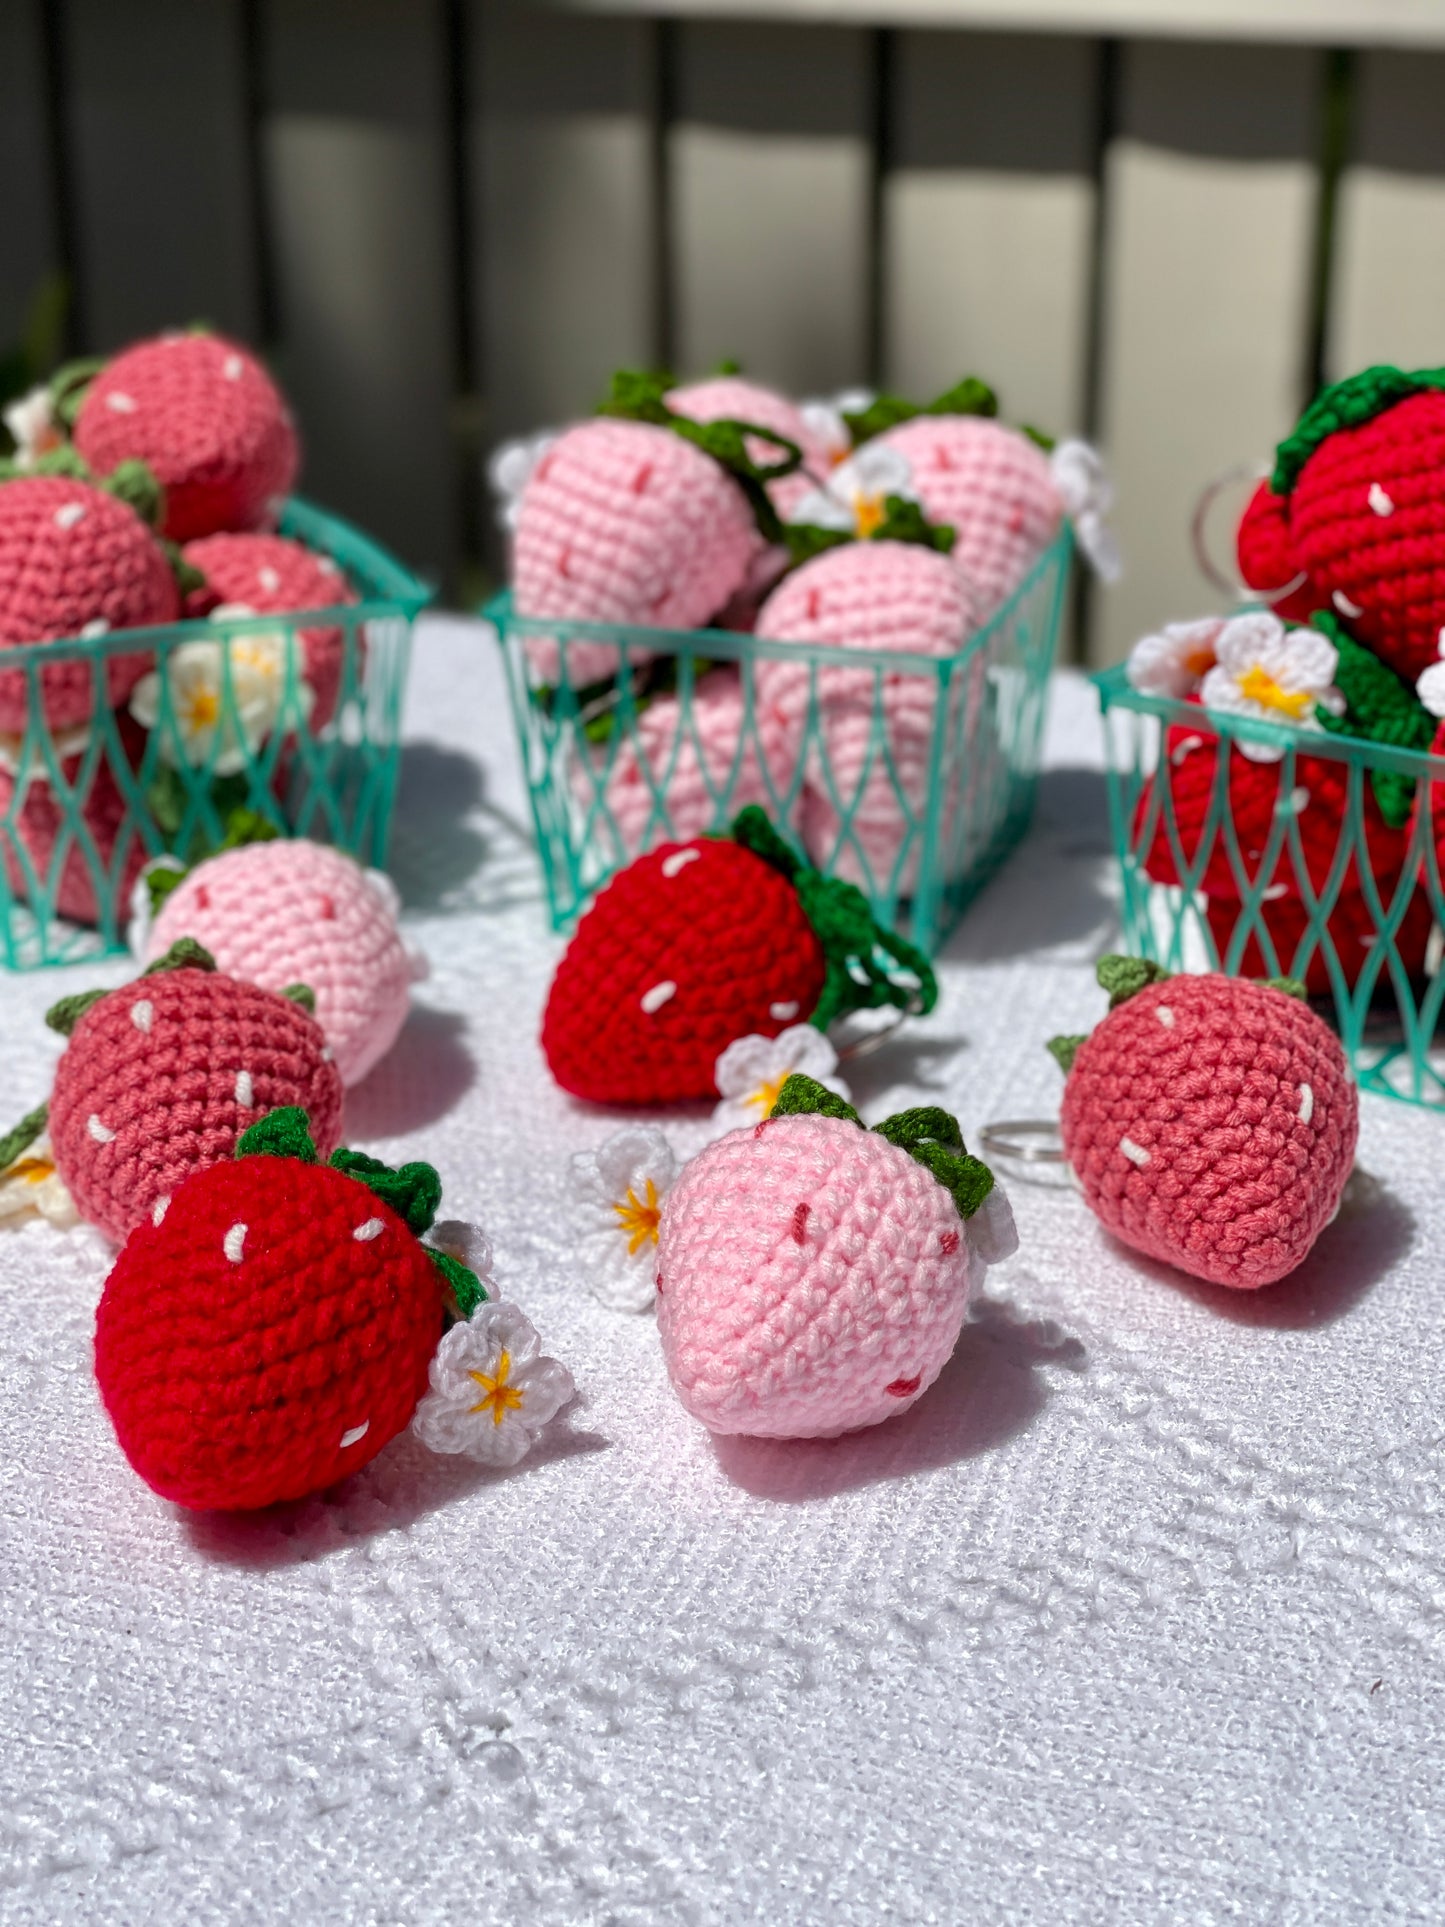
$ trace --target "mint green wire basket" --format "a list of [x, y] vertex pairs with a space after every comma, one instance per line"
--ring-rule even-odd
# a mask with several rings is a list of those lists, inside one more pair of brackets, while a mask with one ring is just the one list
[[[1429, 809], [1416, 807], [1407, 829], [1388, 839], [1366, 797], [1374, 776], [1387, 772], [1414, 784], [1417, 805], [1445, 780], [1445, 758], [1354, 738], [1238, 717], [1134, 690], [1122, 665], [1094, 676], [1104, 721], [1111, 832], [1121, 880], [1125, 948], [1176, 972], [1220, 969], [1248, 976], [1290, 976], [1306, 984], [1313, 1005], [1339, 1033], [1362, 1089], [1445, 1110], [1445, 1039], [1437, 1040], [1445, 978], [1441, 967], [1445, 904]], [[1244, 741], [1269, 745], [1283, 753], [1264, 767], [1279, 774], [1268, 828], [1242, 834], [1228, 796], [1231, 765]], [[1215, 760], [1204, 814], [1181, 802], [1180, 771], [1191, 740], [1208, 746]], [[1329, 784], [1329, 831], [1307, 849], [1301, 828], [1312, 782]], [[1434, 809], [1445, 829], [1445, 790], [1436, 790]], [[1166, 751], [1172, 727], [1187, 732]]]
[[[566, 931], [613, 873], [646, 849], [725, 827], [742, 804], [757, 801], [819, 868], [860, 885], [876, 918], [932, 954], [1024, 831], [1034, 806], [1049, 674], [1055, 660], [1072, 546], [1067, 527], [990, 621], [947, 657], [766, 641], [746, 633], [523, 618], [504, 592], [482, 610], [502, 648], [552, 925]], [[767, 727], [768, 665], [793, 664], [796, 719], [784, 753]], [[705, 677], [711, 690], [723, 679], [738, 710], [736, 726], [719, 733], [696, 695]], [[604, 644], [615, 667], [590, 681], [575, 669]], [[837, 722], [839, 674], [846, 671], [846, 728]]]
[[[25, 731], [0, 740], [0, 904], [4, 964], [18, 971], [122, 951], [133, 885], [147, 860], [172, 855], [188, 865], [219, 849], [247, 812], [263, 817], [280, 833], [329, 842], [378, 867], [385, 859], [399, 767], [401, 721], [413, 621], [432, 593], [395, 559], [337, 516], [295, 498], [283, 510], [280, 531], [335, 561], [360, 599], [354, 603], [281, 614], [186, 621], [0, 650], [0, 676], [24, 679]], [[81, 664], [93, 695], [90, 721], [74, 731], [51, 728], [44, 705], [45, 673]], [[124, 695], [112, 706], [116, 658], [145, 660], [141, 683], [123, 676]]]

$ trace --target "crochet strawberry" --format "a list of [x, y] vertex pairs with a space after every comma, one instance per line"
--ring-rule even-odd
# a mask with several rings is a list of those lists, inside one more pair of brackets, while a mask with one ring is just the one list
[[1299, 566], [1291, 544], [1287, 500], [1276, 495], [1266, 479], [1258, 485], [1241, 518], [1236, 535], [1236, 553], [1243, 582], [1266, 599], [1277, 615], [1287, 622], [1307, 624], [1315, 610], [1329, 607], [1330, 597]]
[[452, 1314], [467, 1318], [487, 1296], [478, 1278], [458, 1260], [418, 1241], [434, 1219], [441, 1187], [432, 1167], [414, 1162], [397, 1171], [361, 1154], [341, 1150], [321, 1165], [302, 1111], [282, 1108], [247, 1129], [229, 1158], [192, 1175], [134, 1229], [107, 1280], [96, 1319], [95, 1370], [103, 1401], [132, 1467], [160, 1494], [190, 1508], [252, 1509], [321, 1491], [364, 1466], [409, 1423], [427, 1387], [430, 1362]]
[[[0, 480], [0, 651], [18, 645], [103, 636], [111, 631], [170, 622], [178, 613], [178, 589], [169, 561], [137, 510], [116, 494], [71, 474], [43, 473]], [[123, 701], [148, 666], [149, 656], [138, 652], [106, 655], [103, 694], [96, 689], [96, 669], [83, 653], [60, 652], [57, 661], [40, 665], [36, 689], [42, 714], [51, 731], [74, 728], [89, 721], [98, 705], [114, 707]], [[0, 733], [20, 735], [32, 713], [32, 693], [26, 670], [0, 670]]]
[[1067, 1072], [1061, 1119], [1063, 1148], [1086, 1200], [1109, 1231], [1137, 1250], [1212, 1283], [1250, 1290], [1275, 1282], [1297, 1267], [1335, 1214], [1352, 1166], [1358, 1126], [1357, 1095], [1339, 1039], [1302, 1001], [1303, 987], [1283, 980], [1263, 985], [1217, 975], [1167, 977], [1154, 963], [1108, 956], [1098, 966], [1099, 983], [1111, 995], [1111, 1012], [1090, 1036], [1053, 1039], [1050, 1047]]
[[[700, 423], [729, 420], [758, 424], [798, 446], [802, 456], [802, 467], [768, 485], [768, 493], [780, 515], [786, 518], [832, 465], [829, 451], [810, 426], [800, 406], [767, 387], [734, 374], [720, 374], [671, 389], [665, 397], [667, 405], [677, 413]], [[760, 465], [776, 459], [776, 448], [756, 439], [748, 450]]]
[[[1302, 950], [1319, 921], [1298, 898], [1288, 895], [1262, 901], [1255, 916], [1234, 901], [1206, 897], [1204, 908], [1218, 961], [1246, 976], [1267, 976], [1277, 968], [1302, 981], [1311, 997], [1333, 996], [1338, 978], [1352, 991], [1369, 963], [1377, 964], [1371, 993], [1384, 999], [1395, 995], [1398, 987], [1388, 951], [1380, 955], [1383, 922], [1360, 893], [1342, 893], [1325, 916], [1325, 940], [1313, 944], [1306, 961]], [[1427, 955], [1433, 923], [1428, 894], [1419, 886], [1412, 888], [1402, 917], [1389, 942], [1399, 966], [1412, 983], [1421, 983], [1427, 974]], [[1257, 934], [1262, 923], [1274, 952], [1268, 958]], [[1394, 885], [1382, 895], [1382, 908], [1388, 917], [1392, 909]], [[1232, 950], [1241, 924], [1246, 928], [1243, 946], [1237, 959]]]
[[860, 891], [803, 866], [756, 806], [741, 811], [729, 835], [664, 844], [617, 873], [585, 914], [555, 974], [544, 1013], [541, 1044], [560, 1087], [591, 1102], [642, 1105], [716, 1097], [714, 1070], [721, 1051], [741, 1035], [773, 1036], [801, 1019], [823, 1029], [844, 1011], [890, 1004], [927, 1011], [936, 1003], [937, 985], [926, 959], [911, 944], [875, 925]]
[[1445, 614], [1445, 370], [1406, 371], [1376, 365], [1320, 392], [1278, 450], [1270, 485], [1274, 501], [1252, 502], [1245, 525], [1270, 518], [1266, 539], [1241, 531], [1240, 558], [1247, 582], [1267, 593], [1304, 574], [1302, 589], [1334, 609], [1381, 658], [1411, 683], [1437, 658]]
[[181, 544], [219, 531], [251, 529], [274, 522], [299, 466], [299, 441], [286, 403], [259, 362], [238, 344], [208, 332], [164, 335], [132, 345], [104, 365], [84, 389], [69, 387], [62, 408], [72, 419], [73, 444], [98, 475], [107, 475], [122, 462], [136, 457], [149, 466], [165, 491], [163, 533]]
[[[297, 984], [284, 996], [218, 973], [207, 951], [184, 939], [134, 982], [114, 991], [85, 993], [61, 1000], [47, 1014], [47, 1023], [70, 1040], [57, 1068], [47, 1114], [55, 1165], [81, 1214], [118, 1243], [192, 1172], [231, 1155], [242, 1132], [277, 1105], [300, 1104], [308, 1111], [323, 1149], [334, 1148], [340, 1135], [341, 1082], [311, 1010], [311, 991]], [[5, 1139], [0, 1165], [10, 1162], [46, 1124], [45, 1106]]]
[[854, 1108], [804, 1075], [789, 1076], [768, 1119], [715, 1141], [686, 1167], [665, 1200], [659, 1227], [656, 1313], [666, 1366], [683, 1405], [714, 1432], [780, 1437], [828, 1437], [906, 1412], [932, 1383], [955, 1348], [970, 1292], [985, 1265], [1013, 1249], [1012, 1219], [987, 1167], [967, 1154], [955, 1118], [934, 1106], [901, 1113], [867, 1131]]
[[123, 905], [147, 858], [132, 790], [128, 796], [118, 773], [121, 767], [132, 784], [144, 750], [145, 734], [125, 710], [115, 717], [115, 738], [95, 746], [84, 729], [75, 734], [84, 739], [74, 748], [64, 733], [53, 742], [59, 781], [39, 748], [27, 758], [0, 748], [0, 849], [11, 889], [17, 899], [31, 904], [42, 922], [53, 916], [88, 925], [101, 924], [108, 906]]
[[[186, 614], [205, 617], [220, 605], [228, 605], [234, 614], [242, 607], [256, 614], [282, 613], [354, 604], [358, 597], [333, 560], [281, 535], [263, 533], [217, 534], [186, 544], [183, 560], [205, 580], [187, 596]], [[302, 675], [315, 694], [309, 722], [313, 732], [322, 729], [334, 714], [345, 668], [346, 632], [337, 625], [300, 630], [304, 658]], [[364, 638], [360, 627], [354, 631], [355, 679], [359, 681], [364, 665]]]
[[426, 971], [424, 961], [407, 950], [397, 926], [399, 899], [390, 879], [335, 849], [299, 838], [256, 841], [211, 857], [186, 875], [158, 867], [147, 879], [160, 904], [137, 949], [145, 962], [156, 961], [184, 936], [202, 943], [225, 974], [277, 991], [302, 982], [315, 993], [315, 1012], [344, 1085], [357, 1084], [393, 1045], [408, 1013], [410, 984]]

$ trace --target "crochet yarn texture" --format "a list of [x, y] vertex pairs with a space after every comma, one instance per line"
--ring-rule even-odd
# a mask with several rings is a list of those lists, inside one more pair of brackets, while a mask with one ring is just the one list
[[259, 362], [241, 346], [211, 333], [166, 335], [136, 344], [109, 361], [86, 390], [73, 426], [74, 444], [98, 475], [106, 475], [122, 461], [136, 457], [148, 465], [165, 491], [162, 533], [181, 544], [223, 530], [245, 530], [273, 522], [295, 479], [301, 457], [294, 425], [282, 397]]
[[[832, 466], [830, 454], [809, 427], [799, 407], [788, 398], [757, 383], [735, 375], [718, 375], [674, 388], [665, 397], [667, 405], [677, 413], [702, 423], [728, 419], [759, 424], [794, 443], [803, 454], [802, 468], [767, 484], [767, 493], [784, 520]], [[749, 451], [762, 466], [777, 459], [777, 448], [754, 437]]]
[[165, 898], [147, 937], [143, 960], [153, 962], [183, 936], [199, 940], [226, 974], [277, 992], [300, 982], [315, 995], [315, 1012], [344, 1085], [357, 1084], [394, 1043], [409, 1008], [409, 988], [420, 967], [405, 948], [396, 923], [397, 895], [390, 880], [333, 848], [307, 841], [276, 839], [221, 853], [198, 866]]
[[[1235, 902], [1206, 897], [1204, 910], [1220, 964], [1245, 976], [1267, 978], [1281, 971], [1302, 981], [1310, 996], [1333, 996], [1340, 981], [1351, 991], [1356, 987], [1382, 937], [1382, 922], [1361, 893], [1341, 893], [1324, 920], [1325, 937], [1304, 960], [1301, 947], [1317, 918], [1297, 898], [1286, 896], [1261, 902], [1255, 917]], [[1427, 893], [1419, 886], [1411, 891], [1403, 916], [1390, 941], [1401, 968], [1412, 982], [1423, 983], [1433, 920]], [[1374, 993], [1389, 997], [1395, 986], [1387, 955], [1375, 958]], [[1246, 939], [1237, 961], [1229, 950], [1241, 921], [1246, 925]], [[1398, 879], [1381, 888], [1382, 910], [1389, 916]], [[1257, 934], [1261, 923], [1273, 948], [1273, 957], [1267, 956]]]
[[[955, 1197], [916, 1157], [878, 1133], [866, 1131], [847, 1106], [834, 1099], [834, 1115], [778, 1115], [719, 1139], [686, 1166], [663, 1205], [658, 1251], [658, 1328], [668, 1372], [684, 1406], [714, 1432], [796, 1438], [833, 1436], [904, 1412], [927, 1390], [955, 1348], [973, 1282], [971, 1245]], [[784, 1090], [785, 1101], [810, 1080], [795, 1077]]]
[[[103, 747], [96, 759], [88, 749], [59, 759], [62, 788], [56, 789], [43, 762], [33, 760], [16, 806], [17, 776], [0, 762], [0, 846], [12, 890], [20, 901], [29, 901], [34, 894], [21, 857], [31, 866], [41, 891], [49, 891], [53, 914], [90, 926], [101, 922], [103, 903], [123, 905], [149, 855], [136, 829], [132, 805], [121, 788], [112, 765], [114, 752]], [[145, 734], [124, 710], [115, 718], [120, 751], [133, 770], [139, 766], [144, 748]], [[93, 863], [99, 864], [104, 883], [98, 896]]]
[[316, 1141], [328, 1153], [340, 1139], [341, 1081], [315, 1019], [295, 1001], [204, 967], [161, 969], [100, 998], [78, 1017], [57, 1068], [50, 1105], [50, 1136], [57, 1167], [81, 1214], [119, 1243], [192, 1173], [231, 1155], [245, 1130], [277, 1106], [301, 1106], [312, 1120]]
[[[1297, 1267], [1334, 1214], [1352, 1165], [1358, 1126], [1357, 1094], [1338, 1038], [1304, 1003], [1280, 989], [1216, 975], [1156, 980], [1128, 995], [1077, 1048], [1065, 1086], [1061, 1118], [1062, 1144], [1086, 1200], [1108, 1230], [1135, 1249], [1212, 1283], [1248, 1290], [1274, 1283]], [[1108, 988], [1113, 964], [1142, 974], [1158, 970], [1123, 959], [1105, 959], [1099, 975]]]
[[[335, 1168], [281, 1152], [292, 1138], [274, 1116], [229, 1159], [188, 1178], [158, 1215], [137, 1225], [107, 1280], [96, 1319], [95, 1370], [102, 1397], [126, 1458], [155, 1491], [190, 1508], [253, 1509], [322, 1490], [361, 1468], [408, 1425], [427, 1384], [429, 1362], [443, 1331], [449, 1278], [414, 1233], [429, 1227], [441, 1189], [430, 1166], [412, 1165], [395, 1174], [371, 1160], [339, 1152]], [[277, 1152], [265, 1151], [268, 1129], [278, 1138]]]
[[[178, 611], [178, 591], [168, 559], [136, 511], [117, 497], [86, 482], [59, 475], [36, 475], [0, 482], [0, 650], [12, 645], [103, 635], [109, 631], [174, 621]], [[105, 661], [103, 697], [96, 689], [96, 669], [83, 656], [41, 665], [40, 692], [45, 720], [53, 730], [73, 728], [89, 721], [99, 703], [113, 708], [123, 701], [150, 664], [146, 654], [109, 655]], [[0, 671], [0, 733], [19, 734], [25, 729], [30, 704], [25, 671]]]
[[[183, 559], [206, 578], [206, 586], [187, 597], [186, 613], [200, 617], [221, 604], [241, 604], [261, 615], [354, 604], [358, 597], [333, 560], [283, 536], [265, 533], [217, 534], [186, 545]], [[332, 719], [341, 687], [345, 663], [345, 630], [333, 625], [300, 631], [303, 660], [301, 672], [316, 696], [308, 723], [317, 732]], [[359, 680], [364, 664], [364, 633], [359, 627], [355, 633], [355, 675]]]
[[[1300, 566], [1290, 536], [1288, 502], [1273, 492], [1267, 480], [1260, 483], [1244, 511], [1236, 533], [1236, 552], [1242, 582], [1267, 600], [1274, 612], [1285, 622], [1307, 624], [1314, 610], [1330, 606], [1330, 594], [1319, 587]], [[1286, 596], [1279, 592], [1297, 583]]]

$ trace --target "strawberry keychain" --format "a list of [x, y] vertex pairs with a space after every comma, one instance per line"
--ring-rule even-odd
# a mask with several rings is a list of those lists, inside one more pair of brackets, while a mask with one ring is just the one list
[[669, 1376], [684, 1406], [715, 1433], [794, 1438], [834, 1436], [905, 1412], [928, 1389], [954, 1350], [972, 1289], [987, 1265], [1010, 1255], [1017, 1242], [1011, 1213], [987, 1166], [967, 1154], [955, 1118], [934, 1106], [905, 1111], [867, 1131], [854, 1108], [805, 1075], [787, 1079], [768, 1118], [713, 1142], [684, 1168], [662, 1205], [657, 1252], [657, 1323]]
[[495, 1465], [515, 1463], [574, 1391], [566, 1369], [540, 1354], [536, 1334], [515, 1307], [488, 1302], [486, 1242], [460, 1223], [432, 1227], [442, 1187], [432, 1166], [412, 1162], [395, 1171], [373, 1158], [343, 1149], [321, 1164], [302, 1110], [282, 1107], [248, 1129], [230, 1158], [193, 1174], [132, 1233], [107, 1280], [96, 1319], [94, 1371], [122, 1450], [140, 1476], [161, 1495], [193, 1509], [250, 1510], [322, 1491], [361, 1468], [410, 1423], [433, 1450], [467, 1453]]
[[0, 1171], [13, 1165], [47, 1126], [55, 1165], [80, 1214], [119, 1243], [192, 1172], [231, 1155], [241, 1134], [272, 1108], [290, 1104], [306, 1108], [325, 1151], [340, 1141], [341, 1081], [312, 1009], [312, 992], [298, 984], [280, 994], [217, 972], [211, 955], [191, 939], [178, 942], [137, 980], [114, 991], [82, 993], [59, 1001], [47, 1014], [46, 1023], [70, 1040], [56, 1071], [51, 1098], [0, 1141]]
[[801, 1020], [823, 1030], [843, 1013], [886, 1006], [926, 1014], [937, 1001], [937, 983], [928, 961], [912, 944], [875, 924], [861, 891], [804, 865], [755, 805], [740, 812], [728, 835], [659, 846], [616, 874], [583, 917], [552, 981], [540, 1038], [552, 1075], [563, 1089], [590, 1102], [641, 1106], [716, 1098], [715, 1067], [720, 1053], [739, 1036], [773, 1036]]
[[[1215, 974], [1169, 976], [1151, 962], [1109, 955], [1098, 966], [1098, 982], [1110, 995], [1110, 1012], [1091, 1035], [1054, 1038], [1049, 1046], [1067, 1074], [1060, 1125], [1063, 1151], [1084, 1196], [1107, 1230], [1137, 1250], [1212, 1283], [1250, 1290], [1274, 1283], [1299, 1266], [1337, 1210], [1352, 1167], [1358, 1127], [1358, 1097], [1339, 1038], [1303, 1002], [1303, 987], [1283, 979], [1261, 984]], [[1009, 1126], [995, 1126], [983, 1141], [998, 1144]]]

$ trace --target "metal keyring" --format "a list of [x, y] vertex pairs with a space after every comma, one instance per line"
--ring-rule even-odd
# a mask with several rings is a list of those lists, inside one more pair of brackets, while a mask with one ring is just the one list
[[854, 1037], [849, 1037], [846, 1030], [847, 1018], [843, 1019], [829, 1035], [840, 1064], [855, 1062], [872, 1054], [889, 1042], [909, 1017], [921, 1013], [921, 1002], [914, 997], [906, 1008], [892, 1007], [888, 1009], [888, 1020], [873, 1028], [864, 1030]]
[[1236, 602], [1262, 602], [1272, 606], [1286, 599], [1308, 581], [1308, 573], [1302, 570], [1289, 582], [1277, 589], [1257, 589], [1218, 567], [1208, 550], [1208, 519], [1215, 502], [1224, 490], [1241, 481], [1258, 482], [1269, 478], [1271, 466], [1245, 463], [1233, 466], [1218, 475], [1204, 487], [1196, 501], [1190, 524], [1191, 541], [1197, 566], [1208, 581]]
[[[1068, 1162], [1059, 1138], [1059, 1120], [1013, 1119], [996, 1121], [983, 1127], [980, 1136], [981, 1149], [986, 1153], [1028, 1164], [1064, 1165]], [[1032, 1142], [1033, 1139], [1053, 1139], [1053, 1143]]]

